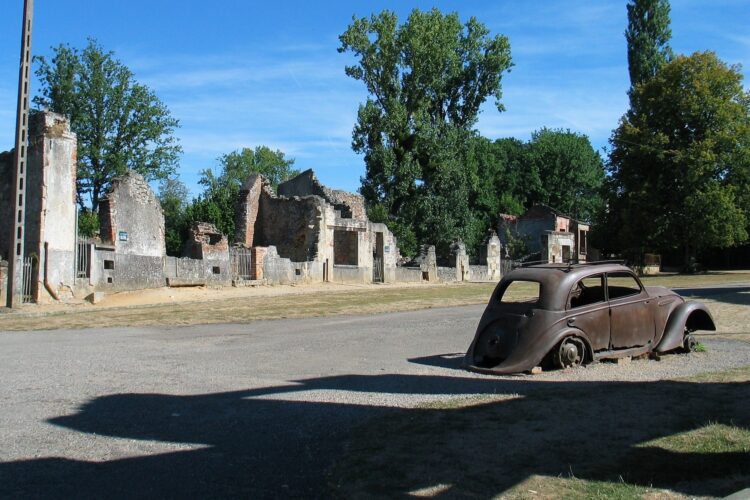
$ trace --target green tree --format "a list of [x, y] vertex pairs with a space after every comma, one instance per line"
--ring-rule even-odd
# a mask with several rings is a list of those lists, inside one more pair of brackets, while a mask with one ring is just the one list
[[173, 176], [162, 181], [160, 184], [158, 197], [164, 214], [165, 222], [165, 241], [167, 254], [173, 256], [180, 256], [185, 240], [188, 223], [186, 214], [186, 210], [188, 205], [188, 190], [184, 183]]
[[612, 148], [608, 168], [610, 173], [608, 209], [602, 226], [614, 232], [601, 239], [611, 241], [613, 246], [627, 249], [636, 256], [646, 251], [665, 251], [681, 249], [686, 269], [690, 269], [698, 252], [711, 247], [728, 247], [747, 241], [748, 201], [750, 170], [750, 94], [742, 87], [742, 75], [738, 67], [728, 66], [709, 51], [675, 58], [649, 81], [636, 87], [632, 95], [635, 104], [624, 117], [610, 139]]
[[281, 150], [274, 151], [265, 146], [259, 146], [254, 149], [246, 148], [221, 156], [218, 160], [221, 169], [216, 175], [210, 168], [202, 171], [199, 182], [204, 188], [204, 192], [187, 207], [186, 214], [188, 221], [199, 221], [212, 223], [232, 241], [235, 234], [235, 211], [239, 192], [251, 173], [259, 173], [265, 176], [275, 188], [282, 182], [297, 175], [299, 171], [292, 168], [295, 159], [287, 159]]
[[631, 88], [629, 93], [632, 93], [635, 86], [646, 82], [658, 73], [661, 67], [673, 57], [672, 51], [668, 43], [671, 38], [670, 19], [670, 6], [668, 0], [632, 0], [627, 4], [628, 27], [625, 33], [627, 44], [627, 50]]
[[[417, 242], [437, 243], [440, 248], [474, 224], [469, 199], [478, 174], [462, 169], [463, 153], [475, 136], [471, 131], [476, 122], [480, 107], [488, 97], [494, 97], [497, 109], [501, 112], [501, 74], [511, 67], [509, 42], [505, 36], [490, 36], [487, 28], [473, 17], [462, 25], [457, 14], [444, 15], [437, 8], [427, 12], [413, 10], [405, 23], [399, 26], [396, 15], [388, 10], [367, 18], [356, 18], [340, 38], [339, 52], [351, 52], [358, 61], [345, 69], [347, 75], [365, 84], [370, 97], [359, 108], [352, 144], [354, 151], [364, 155], [366, 171], [360, 191], [366, 199], [371, 215], [381, 216], [385, 214], [399, 241], [400, 248], [407, 255], [415, 253]], [[452, 196], [455, 192], [464, 193], [465, 197]]]
[[114, 53], [105, 51], [92, 38], [83, 52], [63, 44], [56, 47], [51, 62], [42, 56], [34, 58], [38, 65], [36, 72], [41, 84], [41, 94], [33, 98], [36, 105], [68, 116], [78, 140], [77, 188], [78, 202], [82, 208], [86, 206], [86, 195], [92, 212], [97, 210], [99, 199], [107, 190], [113, 178], [123, 174], [129, 169], [135, 170], [149, 180], [166, 178], [174, 172], [181, 149], [173, 133], [178, 124], [166, 107], [149, 88], [136, 82], [131, 71], [114, 57]]
[[532, 182], [528, 187], [526, 203], [526, 209], [536, 203], [543, 203], [559, 210], [579, 220], [591, 221], [600, 210], [602, 199], [600, 194], [605, 175], [605, 167], [599, 154], [593, 148], [587, 136], [564, 130], [555, 130], [544, 128], [533, 133], [525, 153], [525, 165]]

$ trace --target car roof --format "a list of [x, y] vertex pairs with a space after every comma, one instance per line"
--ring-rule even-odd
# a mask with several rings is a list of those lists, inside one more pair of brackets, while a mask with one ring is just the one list
[[553, 263], [528, 266], [515, 269], [505, 275], [498, 286], [498, 291], [507, 281], [535, 281], [541, 284], [539, 307], [543, 309], [564, 309], [571, 287], [582, 278], [593, 275], [617, 272], [627, 272], [634, 275], [631, 269], [619, 263], [613, 262], [603, 262], [599, 263], [579, 264], [557, 264]]

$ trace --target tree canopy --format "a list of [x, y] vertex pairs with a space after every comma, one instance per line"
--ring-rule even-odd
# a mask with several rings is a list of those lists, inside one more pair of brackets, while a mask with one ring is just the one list
[[525, 155], [526, 176], [531, 181], [522, 184], [527, 191], [527, 207], [537, 203], [542, 203], [555, 208], [579, 220], [591, 221], [600, 210], [602, 202], [601, 189], [605, 176], [604, 164], [599, 154], [594, 150], [587, 136], [564, 130], [553, 130], [544, 128], [533, 133]]
[[610, 173], [608, 209], [602, 227], [614, 232], [603, 238], [612, 247], [629, 248], [632, 252], [682, 250], [686, 267], [690, 267], [697, 252], [710, 247], [729, 247], [748, 240], [747, 226], [750, 209], [750, 94], [743, 89], [740, 68], [726, 65], [710, 51], [686, 56], [678, 56], [668, 63], [650, 80], [636, 87], [632, 93], [633, 105], [611, 137], [612, 148], [608, 168]]
[[107, 190], [113, 178], [123, 174], [129, 169], [135, 170], [148, 180], [163, 179], [174, 173], [181, 149], [173, 133], [179, 124], [166, 107], [149, 88], [136, 82], [132, 72], [91, 38], [83, 52], [63, 44], [56, 47], [51, 62], [42, 56], [34, 58], [38, 65], [36, 72], [41, 84], [41, 95], [34, 97], [34, 104], [68, 116], [78, 140], [77, 188], [78, 202], [82, 208], [86, 206], [86, 196], [91, 210], [96, 211], [99, 199]]
[[175, 177], [171, 177], [163, 180], [160, 184], [158, 196], [165, 219], [165, 238], [166, 254], [173, 256], [180, 256], [186, 236], [186, 232], [188, 224], [186, 217], [186, 209], [188, 205], [188, 189], [184, 183]]
[[473, 17], [463, 25], [457, 14], [442, 14], [437, 8], [427, 12], [414, 10], [402, 26], [393, 12], [385, 11], [367, 18], [356, 18], [340, 37], [339, 52], [351, 52], [358, 62], [345, 68], [347, 75], [364, 83], [369, 94], [367, 101], [359, 107], [358, 118], [353, 133], [353, 150], [364, 155], [366, 170], [360, 190], [367, 202], [371, 217], [389, 222], [404, 253], [413, 255], [417, 243], [429, 236], [439, 247], [446, 248], [454, 237], [467, 237], [475, 225], [469, 200], [478, 178], [478, 172], [465, 168], [462, 152], [468, 150], [476, 135], [473, 131], [481, 105], [490, 97], [494, 97], [496, 109], [501, 110], [501, 75], [512, 66], [508, 39], [503, 35], [490, 36], [488, 29]]

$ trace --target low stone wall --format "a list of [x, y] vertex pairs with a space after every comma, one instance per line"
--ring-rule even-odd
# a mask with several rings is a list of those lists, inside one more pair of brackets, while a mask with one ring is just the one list
[[457, 281], [456, 271], [455, 267], [445, 267], [437, 266], [437, 272], [438, 280], [445, 282], [452, 282]]
[[[287, 258], [280, 257], [274, 245], [263, 249], [262, 256], [262, 262], [259, 263], [262, 267], [263, 278], [266, 284], [272, 285], [281, 284], [306, 283], [323, 281], [323, 264], [318, 262], [294, 262]], [[255, 252], [259, 249], [257, 247], [252, 250]]]
[[181, 258], [173, 257], [166, 257], [164, 261], [164, 276], [169, 284], [174, 286], [195, 284], [196, 285], [203, 284], [211, 286], [221, 286], [231, 284], [231, 276], [229, 262], [228, 258], [208, 259], [194, 259], [185, 257]]
[[471, 281], [495, 281], [490, 279], [489, 271], [487, 266], [479, 265], [470, 265], [470, 271], [469, 275]]
[[120, 254], [110, 250], [96, 248], [92, 260], [92, 281], [98, 291], [123, 291], [162, 287], [166, 285], [163, 271], [164, 263], [162, 257], [155, 257]]
[[423, 281], [423, 273], [421, 269], [416, 267], [395, 267], [395, 281], [400, 282], [419, 282]]
[[331, 282], [342, 283], [372, 283], [372, 269], [354, 266], [355, 265], [334, 265], [332, 269], [331, 278]]

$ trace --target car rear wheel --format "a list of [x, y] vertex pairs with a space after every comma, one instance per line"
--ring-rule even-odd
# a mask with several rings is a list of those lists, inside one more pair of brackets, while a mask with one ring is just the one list
[[576, 337], [567, 337], [561, 341], [553, 354], [553, 362], [557, 368], [568, 368], [581, 366], [585, 359], [586, 348], [584, 342], [580, 339]]

